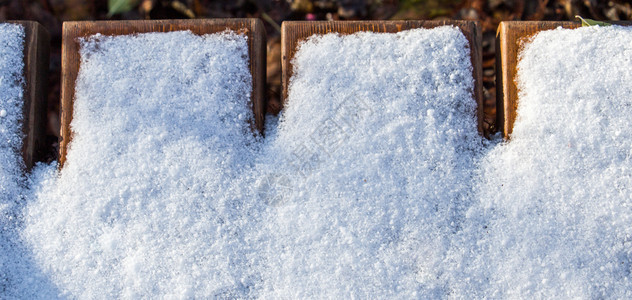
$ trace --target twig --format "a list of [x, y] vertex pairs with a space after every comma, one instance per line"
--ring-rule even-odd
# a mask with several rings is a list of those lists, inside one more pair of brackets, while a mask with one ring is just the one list
[[281, 27], [266, 13], [262, 11], [261, 14], [262, 19], [269, 23], [274, 29], [280, 33], [281, 33]]

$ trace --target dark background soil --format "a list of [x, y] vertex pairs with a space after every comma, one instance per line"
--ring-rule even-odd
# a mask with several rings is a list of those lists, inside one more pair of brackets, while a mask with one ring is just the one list
[[279, 26], [283, 20], [354, 20], [457, 19], [481, 21], [483, 29], [483, 80], [485, 103], [485, 130], [487, 134], [495, 132], [495, 33], [499, 22], [509, 20], [574, 20], [575, 15], [598, 20], [632, 20], [632, 5], [631, 1], [563, 0], [421, 0], [186, 0], [174, 1], [152, 0], [137, 0], [133, 10], [109, 17], [107, 0], [88, 1], [76, 0], [0, 0], [0, 20], [35, 20], [45, 26], [51, 34], [51, 47], [48, 100], [48, 124], [47, 133], [50, 144], [49, 161], [56, 159], [59, 134], [59, 112], [62, 21], [92, 20], [215, 18], [246, 17], [251, 18], [261, 18], [265, 23], [268, 41], [267, 52], [267, 80], [268, 112], [278, 113], [281, 75], [280, 58], [280, 37]]

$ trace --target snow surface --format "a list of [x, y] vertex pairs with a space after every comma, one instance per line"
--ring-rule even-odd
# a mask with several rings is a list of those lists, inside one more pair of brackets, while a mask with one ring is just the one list
[[24, 299], [40, 297], [51, 299], [57, 294], [47, 280], [46, 276], [42, 274], [30, 255], [30, 251], [20, 236], [20, 232], [23, 228], [21, 213], [25, 203], [27, 180], [23, 174], [24, 166], [21, 153], [23, 136], [21, 124], [23, 112], [23, 98], [24, 80], [23, 76], [24, 62], [24, 43], [25, 33], [23, 25], [4, 23], [0, 25], [0, 299]]
[[250, 133], [247, 120], [253, 117], [247, 101], [251, 92], [245, 38], [229, 33], [201, 37], [185, 32], [112, 37], [97, 36], [83, 41], [73, 124], [75, 134], [64, 169], [59, 174], [54, 166], [40, 167], [30, 178], [31, 191], [21, 234], [26, 239], [36, 267], [50, 280], [42, 294], [72, 298], [353, 298], [630, 298], [632, 263], [630, 192], [632, 188], [632, 130], [626, 130], [631, 104], [632, 33], [629, 29], [614, 26], [540, 32], [522, 51], [519, 67], [520, 108], [511, 142], [486, 142], [477, 132], [468, 42], [457, 28], [416, 29], [395, 34], [322, 35], [309, 38], [296, 54], [287, 105], [279, 118], [268, 116], [265, 139]]
[[22, 197], [23, 177], [21, 176], [23, 163], [20, 153], [22, 142], [21, 121], [23, 102], [23, 77], [22, 73], [24, 66], [23, 59], [24, 29], [20, 24], [0, 24], [0, 292], [5, 295], [14, 296], [20, 293], [20, 283], [22, 267], [22, 254], [17, 248], [21, 245], [17, 238], [17, 231], [18, 221], [16, 217], [16, 209]]
[[81, 41], [81, 66], [77, 82], [72, 127], [74, 135], [64, 168], [57, 179], [54, 166], [42, 171], [35, 187], [35, 197], [26, 210], [24, 236], [30, 243], [36, 260], [65, 296], [72, 298], [152, 298], [158, 296], [169, 298], [198, 298], [212, 296], [245, 296], [253, 287], [255, 280], [251, 266], [257, 263], [251, 243], [245, 233], [255, 231], [258, 222], [250, 218], [254, 197], [247, 197], [237, 177], [254, 162], [253, 150], [260, 144], [250, 130], [248, 119], [252, 117], [249, 102], [251, 88], [246, 37], [229, 32], [200, 36], [187, 32], [170, 32], [111, 37], [97, 35]]
[[22, 96], [23, 92], [23, 77], [22, 72], [24, 67], [23, 58], [24, 29], [21, 25], [4, 23], [0, 25], [0, 212], [2, 228], [9, 225], [3, 222], [8, 222], [9, 212], [14, 204], [16, 198], [20, 193], [20, 175], [23, 162], [20, 155], [22, 143], [21, 122], [23, 102]]
[[492, 150], [481, 163], [482, 184], [479, 198], [482, 204], [470, 213], [473, 219], [484, 217], [486, 229], [473, 220], [472, 229], [465, 234], [473, 236], [478, 232], [483, 233], [474, 251], [476, 259], [472, 259], [473, 277], [489, 280], [488, 290], [471, 286], [470, 290], [497, 298], [555, 298], [630, 299], [632, 295], [632, 132], [630, 125], [632, 109], [632, 28], [613, 26], [580, 28], [575, 30], [559, 29], [539, 33], [520, 53], [518, 83], [520, 88], [518, 116], [510, 142]]
[[38, 263], [66, 297], [137, 297], [157, 295], [179, 297], [266, 297], [372, 295], [403, 296], [444, 294], [438, 269], [471, 201], [474, 158], [481, 148], [475, 120], [476, 105], [471, 95], [473, 84], [467, 39], [456, 28], [446, 27], [433, 30], [414, 30], [397, 34], [360, 34], [344, 37], [329, 35], [311, 39], [298, 51], [288, 105], [277, 127], [273, 121], [265, 142], [249, 133], [248, 118], [252, 117], [248, 104], [250, 86], [245, 39], [229, 34], [198, 37], [186, 32], [118, 37], [97, 36], [81, 42], [82, 63], [78, 81], [72, 129], [75, 133], [64, 168], [57, 178], [54, 167], [40, 169], [33, 180], [35, 194], [26, 211], [24, 234]]
[[15, 199], [21, 193], [19, 185], [22, 178], [16, 175], [21, 173], [22, 163], [20, 153], [22, 142], [21, 123], [23, 101], [22, 97], [23, 91], [23, 77], [22, 72], [24, 67], [23, 58], [24, 29], [21, 25], [4, 23], [0, 25], [0, 207], [2, 227], [8, 226], [8, 218]]
[[289, 87], [289, 97], [274, 138], [267, 137], [269, 154], [261, 156], [261, 181], [272, 177], [284, 187], [274, 191], [275, 200], [263, 224], [270, 233], [271, 246], [267, 251], [268, 268], [264, 275], [264, 298], [408, 298], [446, 295], [448, 249], [464, 218], [464, 213], [472, 202], [474, 160], [482, 148], [476, 125], [476, 101], [472, 98], [473, 80], [467, 38], [456, 28], [443, 27], [432, 30], [419, 29], [393, 34], [362, 33], [346, 36], [331, 34], [311, 38], [300, 46], [294, 61], [294, 75]]

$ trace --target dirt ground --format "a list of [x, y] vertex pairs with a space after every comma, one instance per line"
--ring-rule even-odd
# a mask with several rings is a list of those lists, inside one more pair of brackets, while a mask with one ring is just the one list
[[48, 120], [47, 137], [50, 144], [49, 160], [56, 160], [59, 134], [59, 114], [61, 47], [61, 30], [63, 21], [92, 20], [214, 18], [249, 17], [264, 19], [268, 38], [267, 79], [268, 112], [278, 113], [281, 77], [279, 24], [285, 20], [367, 20], [448, 19], [480, 20], [483, 28], [483, 72], [485, 128], [487, 135], [496, 131], [495, 122], [496, 109], [495, 102], [495, 32], [500, 21], [511, 20], [574, 20], [575, 15], [598, 20], [632, 20], [632, 5], [630, 1], [616, 0], [607, 1], [587, 0], [382, 0], [195, 0], [166, 1], [160, 0], [130, 0], [131, 10], [111, 16], [108, 15], [108, 0], [87, 1], [83, 0], [0, 0], [0, 20], [35, 20], [45, 26], [51, 34], [51, 47], [48, 100]]

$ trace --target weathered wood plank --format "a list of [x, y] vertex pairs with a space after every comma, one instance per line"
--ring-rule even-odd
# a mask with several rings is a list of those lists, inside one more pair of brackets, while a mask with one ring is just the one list
[[292, 61], [297, 49], [298, 43], [315, 34], [337, 33], [344, 34], [351, 34], [364, 31], [384, 33], [394, 33], [405, 30], [417, 28], [432, 28], [440, 26], [451, 25], [459, 28], [469, 41], [471, 52], [471, 61], [473, 68], [473, 77], [475, 81], [474, 97], [478, 106], [478, 122], [479, 132], [482, 132], [483, 110], [482, 71], [481, 28], [479, 22], [469, 21], [447, 20], [432, 21], [416, 20], [409, 21], [320, 21], [316, 22], [300, 21], [287, 21], [282, 23], [282, 90], [282, 102], [284, 105], [288, 95], [288, 87], [290, 79], [292, 75]]
[[265, 85], [266, 39], [263, 24], [259, 19], [198, 19], [194, 20], [162, 20], [140, 21], [102, 21], [64, 22], [63, 27], [62, 58], [61, 109], [61, 134], [59, 163], [61, 168], [66, 160], [67, 148], [72, 139], [72, 133], [70, 127], [72, 119], [75, 84], [80, 67], [79, 38], [91, 36], [97, 33], [110, 36], [119, 35], [126, 35], [151, 32], [165, 32], [187, 30], [199, 35], [221, 32], [227, 29], [245, 34], [247, 38], [249, 53], [249, 66], [253, 81], [253, 87], [251, 97], [251, 103], [255, 119], [252, 125], [256, 130], [263, 131], [265, 112]]
[[33, 21], [8, 21], [7, 23], [19, 24], [23, 26], [25, 32], [24, 49], [24, 64], [23, 77], [25, 81], [24, 92], [24, 99], [22, 127], [24, 136], [22, 150], [22, 155], [27, 171], [31, 169], [37, 161], [42, 161], [46, 154], [48, 145], [45, 144], [46, 108], [46, 104], [50, 48], [50, 38], [49, 34], [45, 28], [37, 22]]

